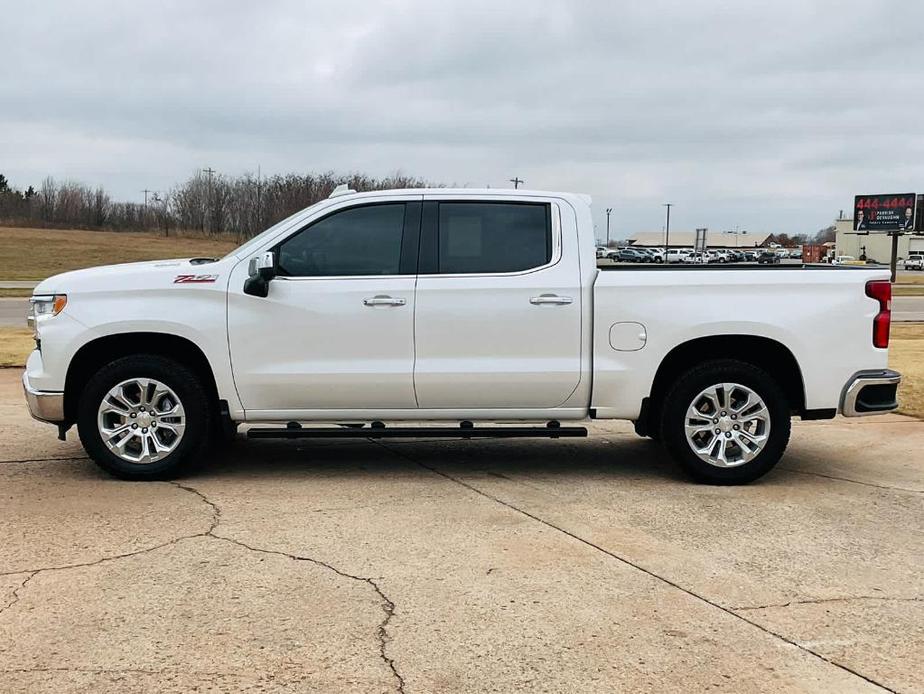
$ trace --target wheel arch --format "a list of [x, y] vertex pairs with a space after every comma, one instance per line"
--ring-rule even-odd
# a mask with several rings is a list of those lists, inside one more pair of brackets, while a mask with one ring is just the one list
[[65, 379], [64, 400], [64, 411], [67, 422], [75, 422], [80, 396], [89, 379], [103, 366], [122, 357], [140, 354], [148, 354], [170, 358], [180, 362], [199, 376], [212, 402], [218, 405], [218, 391], [214, 372], [204, 352], [190, 339], [169, 333], [148, 332], [128, 332], [107, 335], [92, 340], [81, 347], [70, 361]]
[[805, 412], [805, 395], [804, 380], [798, 362], [793, 354], [786, 346], [774, 339], [761, 336], [741, 334], [727, 334], [701, 337], [690, 340], [674, 347], [662, 360], [655, 375], [649, 396], [644, 400], [640, 416], [636, 423], [636, 430], [643, 435], [659, 435], [658, 430], [664, 399], [671, 386], [681, 374], [701, 363], [715, 359], [733, 359], [747, 363], [762, 369], [772, 375], [779, 383], [788, 400], [791, 412], [801, 414]]

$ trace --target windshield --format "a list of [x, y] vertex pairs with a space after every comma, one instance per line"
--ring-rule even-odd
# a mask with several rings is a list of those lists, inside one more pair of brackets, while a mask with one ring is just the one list
[[328, 200], [325, 199], [307, 208], [298, 211], [286, 218], [278, 222], [231, 251], [225, 257], [246, 255], [256, 248], [260, 246], [266, 238], [272, 236], [274, 233], [288, 224], [297, 217]]

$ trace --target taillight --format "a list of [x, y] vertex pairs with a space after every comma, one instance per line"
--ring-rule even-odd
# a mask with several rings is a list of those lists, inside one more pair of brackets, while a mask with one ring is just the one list
[[891, 301], [892, 289], [891, 282], [886, 280], [867, 281], [866, 288], [866, 295], [878, 301], [880, 309], [873, 322], [873, 345], [877, 348], [887, 348], [889, 343], [891, 316]]

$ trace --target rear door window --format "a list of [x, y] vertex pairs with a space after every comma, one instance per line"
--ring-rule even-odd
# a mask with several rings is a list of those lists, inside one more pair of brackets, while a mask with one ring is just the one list
[[550, 205], [542, 203], [444, 202], [439, 202], [437, 272], [441, 274], [476, 274], [519, 272], [540, 267], [549, 263], [552, 257], [552, 234]]

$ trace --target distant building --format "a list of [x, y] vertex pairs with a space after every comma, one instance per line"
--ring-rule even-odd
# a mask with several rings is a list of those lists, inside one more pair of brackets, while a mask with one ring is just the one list
[[[845, 255], [860, 259], [864, 254], [869, 259], [884, 263], [890, 262], [892, 238], [886, 233], [881, 233], [858, 234], [853, 231], [853, 218], [843, 218], [835, 221], [836, 231], [836, 255]], [[911, 252], [924, 253], [924, 235], [915, 235], [907, 234], [899, 237], [898, 250], [898, 259], [906, 259]]]
[[[728, 249], [761, 247], [766, 245], [771, 234], [765, 233], [724, 233], [720, 231], [713, 232], [709, 231], [706, 237], [707, 247]], [[665, 247], [665, 233], [661, 232], [640, 232], [627, 238], [630, 246], [651, 247]], [[695, 231], [672, 231], [670, 233], [670, 247], [691, 248], [695, 246]]]

